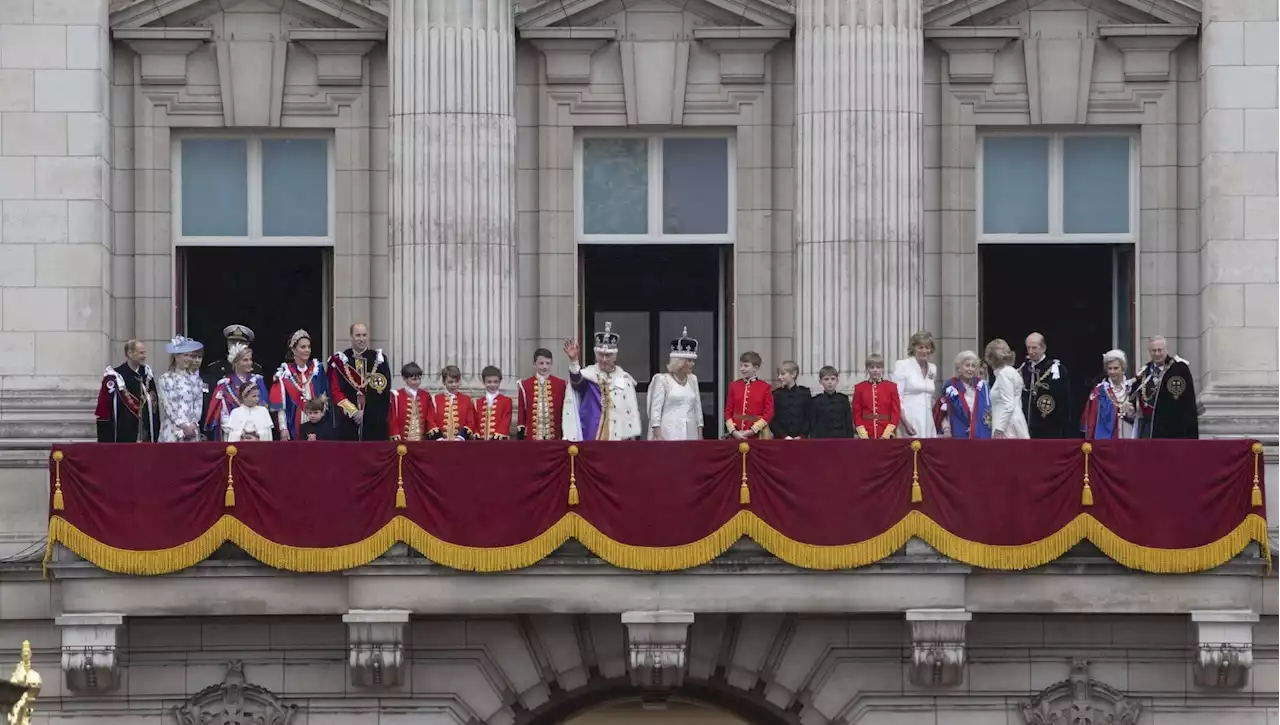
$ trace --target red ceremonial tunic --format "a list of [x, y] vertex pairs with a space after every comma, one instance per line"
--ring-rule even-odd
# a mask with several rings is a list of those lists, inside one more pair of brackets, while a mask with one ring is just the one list
[[512, 400], [507, 396], [498, 393], [490, 406], [487, 395], [477, 398], [475, 405], [475, 413], [476, 437], [482, 440], [504, 440], [510, 438], [510, 430], [512, 418]]
[[414, 395], [403, 388], [391, 392], [389, 403], [388, 426], [391, 441], [420, 441], [426, 439], [428, 432], [433, 427], [436, 416], [430, 393], [420, 388]]
[[550, 375], [546, 380], [541, 381], [535, 376], [521, 381], [519, 385], [518, 426], [517, 431], [529, 440], [559, 440], [561, 436], [561, 420], [566, 390], [566, 381]]
[[729, 432], [751, 430], [758, 434], [767, 427], [774, 414], [774, 404], [771, 384], [756, 378], [748, 380], [736, 379], [729, 386], [725, 410], [725, 427]]
[[865, 439], [892, 438], [899, 426], [901, 418], [901, 405], [896, 384], [888, 381], [874, 382], [870, 380], [865, 380], [855, 385], [852, 404], [854, 426], [859, 437]]
[[428, 432], [430, 436], [452, 440], [459, 437], [472, 438], [476, 432], [474, 407], [470, 397], [457, 392], [452, 398], [446, 393], [438, 393], [434, 399], [434, 423]]

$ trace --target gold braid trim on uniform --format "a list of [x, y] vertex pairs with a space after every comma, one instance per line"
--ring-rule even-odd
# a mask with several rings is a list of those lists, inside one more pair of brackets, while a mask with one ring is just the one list
[[1271, 558], [1265, 519], [1250, 513], [1236, 528], [1214, 542], [1188, 549], [1157, 549], [1134, 544], [1113, 533], [1087, 512], [1078, 515], [1062, 528], [1040, 540], [1020, 545], [1000, 546], [971, 541], [952, 534], [922, 512], [913, 510], [884, 532], [866, 540], [843, 545], [822, 546], [803, 543], [781, 533], [751, 511], [741, 510], [718, 528], [698, 540], [681, 545], [662, 547], [635, 546], [613, 540], [575, 512], [567, 513], [545, 531], [528, 541], [504, 547], [467, 547], [443, 541], [404, 516], [398, 516], [364, 540], [333, 548], [302, 548], [275, 543], [258, 534], [231, 515], [223, 515], [211, 528], [192, 540], [169, 549], [142, 551], [113, 548], [90, 537], [59, 515], [50, 518], [46, 565], [54, 543], [59, 543], [103, 570], [121, 574], [158, 576], [188, 568], [205, 559], [226, 542], [234, 543], [266, 566], [297, 572], [332, 572], [360, 567], [383, 555], [394, 543], [403, 542], [437, 564], [464, 571], [494, 572], [518, 569], [537, 563], [574, 537], [596, 555], [616, 567], [646, 571], [673, 571], [705, 565], [746, 535], [783, 561], [805, 569], [832, 570], [866, 566], [895, 554], [912, 536], [920, 538], [943, 555], [969, 565], [998, 570], [1025, 570], [1053, 562], [1082, 541], [1089, 540], [1111, 559], [1131, 569], [1155, 573], [1191, 573], [1213, 569], [1232, 559], [1251, 543], [1258, 542], [1270, 572]]

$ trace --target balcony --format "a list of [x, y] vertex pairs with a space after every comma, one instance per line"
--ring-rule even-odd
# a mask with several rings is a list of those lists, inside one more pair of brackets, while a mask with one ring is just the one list
[[46, 566], [59, 583], [65, 611], [120, 611], [133, 615], [201, 614], [217, 603], [219, 613], [329, 614], [353, 609], [396, 606], [420, 613], [538, 611], [622, 612], [643, 603], [702, 611], [897, 611], [920, 606], [964, 607], [972, 611], [1184, 611], [1246, 606], [1262, 595], [1269, 564], [1261, 449], [1248, 441], [977, 441], [931, 440], [917, 447], [910, 442], [802, 441], [655, 443], [283, 444], [57, 445], [50, 463], [50, 553]]

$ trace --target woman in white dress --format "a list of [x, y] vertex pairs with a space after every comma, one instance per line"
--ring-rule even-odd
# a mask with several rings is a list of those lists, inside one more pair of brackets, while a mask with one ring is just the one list
[[937, 436], [932, 415], [934, 396], [936, 391], [937, 367], [929, 361], [937, 348], [930, 332], [920, 331], [911, 336], [908, 347], [908, 358], [896, 361], [891, 378], [898, 388], [902, 414], [901, 419], [904, 438], [931, 438]]
[[984, 356], [994, 375], [994, 383], [991, 389], [992, 438], [1030, 439], [1029, 428], [1021, 405], [1024, 383], [1020, 374], [1011, 366], [1015, 359], [1014, 352], [1005, 340], [997, 338], [988, 343], [984, 351]]
[[697, 341], [689, 337], [686, 327], [680, 338], [672, 342], [667, 373], [659, 373], [652, 378], [648, 392], [650, 439], [671, 441], [690, 440], [701, 440], [703, 431], [703, 417], [698, 382], [692, 371], [697, 355]]
[[156, 380], [161, 412], [160, 442], [195, 442], [200, 440], [200, 430], [204, 397], [206, 387], [199, 373], [199, 354], [203, 349], [203, 344], [180, 335], [174, 337], [164, 348], [171, 357], [170, 369]]

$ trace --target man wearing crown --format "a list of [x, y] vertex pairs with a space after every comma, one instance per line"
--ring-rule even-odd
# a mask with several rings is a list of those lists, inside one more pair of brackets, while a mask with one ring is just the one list
[[566, 393], [562, 424], [564, 439], [572, 441], [595, 440], [635, 440], [642, 434], [634, 379], [616, 364], [619, 336], [611, 331], [611, 323], [606, 322], [604, 331], [595, 334], [595, 364], [582, 368], [580, 364], [580, 345], [572, 340], [565, 341], [564, 350], [569, 360], [569, 385]]
[[369, 348], [370, 337], [368, 327], [360, 322], [350, 326], [352, 347], [331, 356], [329, 363], [329, 392], [337, 409], [336, 416], [339, 440], [354, 441], [384, 441], [389, 439], [388, 417], [390, 406], [390, 365], [382, 351]]
[[96, 406], [97, 442], [154, 442], [160, 429], [155, 378], [150, 367], [146, 364], [147, 352], [145, 344], [137, 340], [129, 340], [125, 345], [126, 361], [118, 367], [105, 369]]

